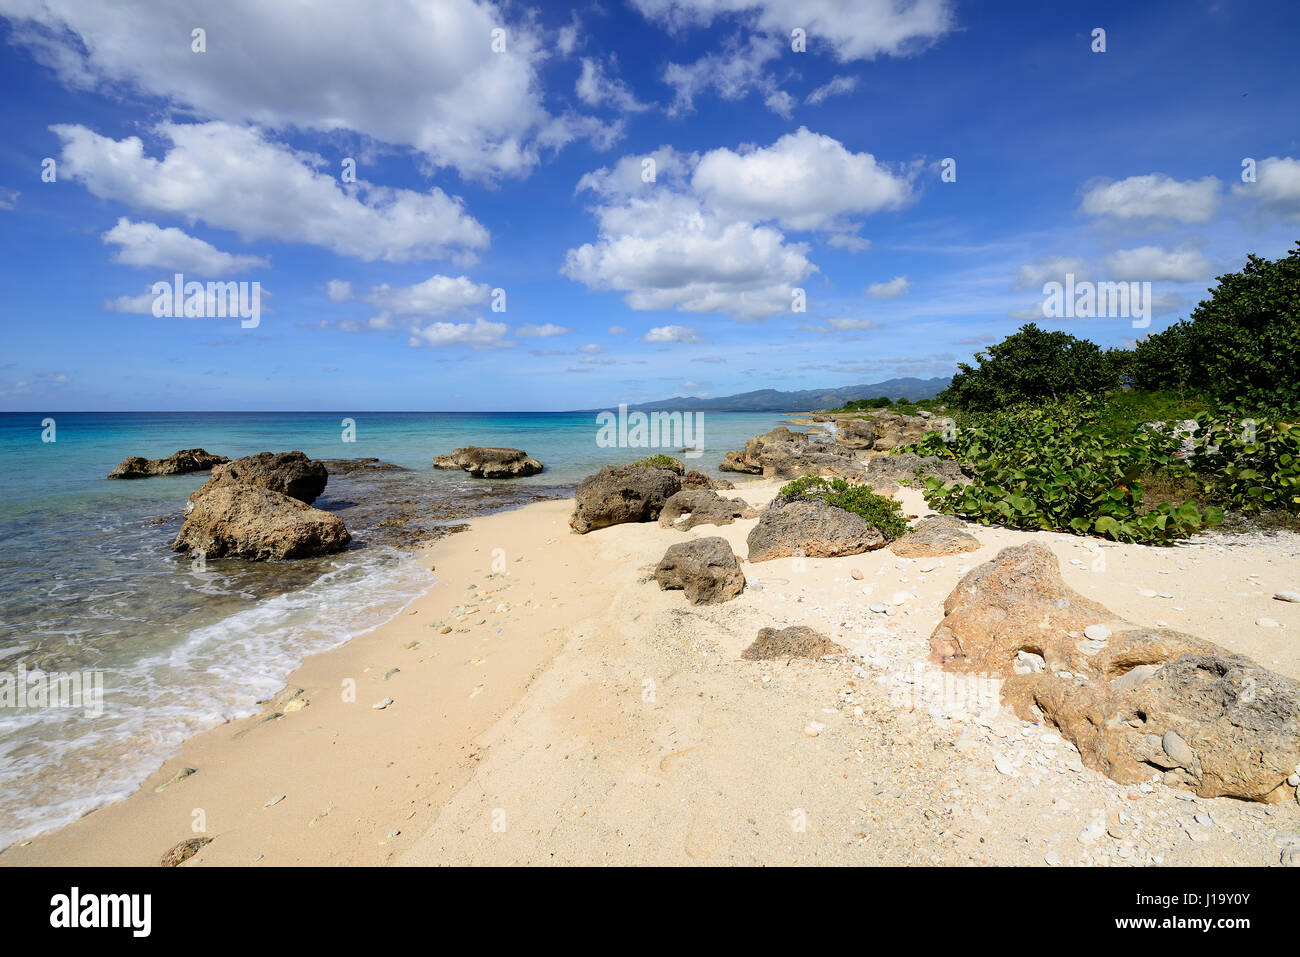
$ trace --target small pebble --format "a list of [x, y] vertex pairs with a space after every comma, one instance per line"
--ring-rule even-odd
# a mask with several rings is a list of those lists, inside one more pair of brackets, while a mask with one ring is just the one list
[[386, 697], [385, 699], [372, 705], [372, 709], [377, 710], [384, 710], [395, 702], [391, 697]]

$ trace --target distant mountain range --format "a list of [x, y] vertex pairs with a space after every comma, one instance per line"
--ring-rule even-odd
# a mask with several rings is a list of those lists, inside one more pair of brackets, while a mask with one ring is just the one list
[[628, 405], [629, 411], [727, 411], [790, 412], [836, 408], [851, 400], [886, 396], [893, 399], [907, 398], [913, 401], [933, 397], [952, 383], [950, 376], [926, 379], [903, 377], [870, 384], [846, 386], [837, 388], [789, 391], [765, 389], [726, 396], [705, 398], [679, 396], [653, 402]]

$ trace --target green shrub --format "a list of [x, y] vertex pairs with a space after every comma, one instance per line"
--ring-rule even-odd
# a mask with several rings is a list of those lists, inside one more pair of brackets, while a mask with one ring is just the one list
[[1300, 514], [1300, 424], [1275, 419], [1261, 420], [1240, 416], [1218, 417], [1203, 415], [1197, 418], [1192, 464], [1197, 471], [1208, 476], [1209, 495], [1217, 506], [1250, 514], [1277, 510]]
[[901, 503], [889, 497], [877, 494], [866, 485], [852, 485], [841, 477], [829, 480], [816, 475], [806, 475], [787, 484], [780, 489], [779, 498], [790, 500], [805, 497], [815, 497], [831, 505], [859, 515], [870, 525], [880, 530], [888, 542], [896, 539], [907, 531], [907, 521], [901, 510]]
[[683, 474], [684, 466], [681, 461], [665, 454], [660, 453], [637, 461], [631, 464], [635, 467], [643, 467], [668, 469]]

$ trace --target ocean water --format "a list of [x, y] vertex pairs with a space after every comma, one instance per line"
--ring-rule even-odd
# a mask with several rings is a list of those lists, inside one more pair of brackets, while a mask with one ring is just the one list
[[[26, 673], [89, 674], [102, 681], [102, 709], [91, 699], [74, 707], [0, 706], [0, 848], [58, 826], [130, 793], [192, 734], [257, 711], [304, 658], [388, 621], [436, 582], [408, 545], [448, 531], [476, 514], [569, 495], [579, 480], [607, 463], [628, 462], [661, 451], [681, 457], [680, 448], [602, 447], [593, 413], [55, 413], [52, 443], [40, 413], [0, 413], [0, 683]], [[105, 477], [127, 455], [159, 458], [192, 446], [233, 458], [262, 451], [300, 450], [317, 459], [379, 458], [407, 471], [332, 473], [325, 493], [313, 504], [340, 514], [355, 538], [349, 549], [334, 556], [280, 563], [209, 561], [202, 569], [170, 550], [187, 496], [207, 479], [206, 474], [108, 482]], [[434, 456], [468, 444], [522, 447], [547, 466], [540, 475], [496, 483], [430, 467]], [[780, 424], [782, 417], [763, 413], [706, 413], [693, 445], [704, 453], [686, 464], [712, 475], [725, 452]], [[354, 420], [354, 441], [345, 441], [344, 418]]]

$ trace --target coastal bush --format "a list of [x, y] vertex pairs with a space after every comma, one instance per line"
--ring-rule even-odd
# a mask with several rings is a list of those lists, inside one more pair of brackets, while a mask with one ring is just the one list
[[1030, 322], [1002, 341], [975, 355], [976, 367], [961, 362], [949, 388], [939, 395], [941, 400], [970, 412], [990, 412], [1025, 403], [1060, 400], [1075, 395], [1098, 396], [1119, 387], [1126, 360], [1119, 349], [1104, 351], [1094, 343], [1059, 331], [1049, 332]]
[[841, 478], [826, 479], [816, 475], [806, 475], [787, 484], [780, 489], [779, 497], [783, 499], [796, 499], [802, 497], [815, 497], [831, 505], [859, 515], [870, 525], [880, 530], [889, 542], [907, 532], [907, 521], [901, 510], [901, 503], [889, 497], [877, 494], [866, 485], [853, 485]]
[[1125, 542], [1168, 544], [1220, 521], [1223, 513], [1214, 506], [1203, 507], [1194, 500], [1145, 505], [1143, 475], [1195, 481], [1186, 464], [1177, 458], [1178, 440], [1172, 433], [1140, 428], [1119, 439], [1105, 433], [1097, 405], [1068, 402], [1012, 410], [995, 423], [934, 434], [903, 450], [923, 455], [947, 452], [973, 480], [968, 484], [946, 485], [935, 477], [926, 480], [925, 499], [932, 508], [986, 524], [1097, 535]]
[[685, 468], [682, 462], [670, 456], [660, 453], [631, 463], [635, 467], [661, 468], [676, 471], [679, 473]]
[[1300, 424], [1274, 419], [1257, 420], [1242, 416], [1218, 417], [1198, 416], [1191, 462], [1196, 471], [1208, 477], [1209, 495], [1217, 506], [1252, 515], [1265, 511], [1300, 513]]
[[1223, 402], [1232, 402], [1254, 410], [1292, 411], [1300, 408], [1300, 242], [1286, 256], [1272, 261], [1250, 254], [1242, 271], [1221, 275], [1210, 293], [1186, 319], [1144, 339], [1134, 348], [1130, 370], [1133, 386], [1143, 389], [1201, 389]]

